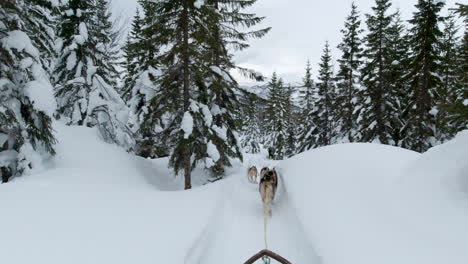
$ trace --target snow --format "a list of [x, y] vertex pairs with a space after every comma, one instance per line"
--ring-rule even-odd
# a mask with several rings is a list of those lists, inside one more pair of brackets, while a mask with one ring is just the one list
[[[167, 168], [167, 160], [147, 160], [132, 156], [116, 146], [104, 143], [99, 139], [97, 130], [83, 127], [68, 127], [56, 124], [58, 141], [56, 158], [50, 163], [47, 171], [14, 179], [11, 183], [0, 185], [0, 222], [5, 228], [1, 231], [0, 248], [1, 261], [12, 264], [35, 263], [71, 263], [108, 263], [121, 264], [132, 263], [137, 260], [139, 264], [152, 263], [187, 263], [184, 259], [186, 254], [200, 235], [205, 224], [212, 219], [217, 201], [209, 198], [220, 196], [221, 184], [214, 184], [186, 192], [168, 191], [182, 188], [181, 181], [176, 181]], [[185, 215], [190, 215], [190, 223], [186, 222]], [[185, 239], [180, 239], [181, 233]]]
[[[6, 134], [0, 133], [0, 146], [3, 146], [5, 143], [9, 138], [10, 137]], [[1, 107], [0, 110], [1, 111], [2, 111]]]
[[29, 37], [22, 31], [16, 30], [14, 31], [8, 32], [8, 35], [2, 39], [2, 44], [5, 48], [11, 52], [12, 48], [17, 50], [20, 52], [24, 51], [30, 55], [35, 58], [39, 56], [39, 51], [33, 46], [31, 41]]
[[197, 8], [200, 8], [203, 4], [204, 6], [204, 0], [197, 0], [194, 2], [194, 6]]
[[153, 68], [154, 67], [149, 67], [147, 71], [142, 72], [140, 75], [136, 80], [135, 87], [139, 87], [133, 91], [134, 96], [136, 92], [140, 92], [141, 94], [145, 96], [145, 101], [150, 101], [155, 95], [156, 94], [155, 89], [156, 88], [154, 82], [150, 79], [150, 75], [154, 78], [161, 75], [161, 71]]
[[67, 10], [65, 10], [65, 14], [68, 16], [73, 16], [74, 14], [73, 10], [69, 9]]
[[22, 69], [26, 69], [32, 66], [34, 62], [32, 58], [28, 57], [23, 59], [20, 61], [20, 68]]
[[181, 128], [184, 132], [184, 138], [187, 139], [189, 138], [192, 133], [193, 129], [194, 123], [192, 115], [188, 112], [185, 112], [181, 123]]
[[216, 146], [210, 141], [207, 144], [207, 153], [210, 158], [215, 162], [217, 162], [220, 158], [220, 154]]
[[[13, 179], [11, 183], [0, 185], [0, 225], [4, 227], [0, 241], [0, 254], [2, 261], [11, 264], [36, 263], [40, 264], [77, 263], [172, 263], [235, 264], [242, 263], [264, 247], [262, 206], [257, 185], [248, 182], [246, 174], [247, 166], [254, 165], [258, 168], [266, 166], [278, 168], [280, 179], [273, 207], [273, 217], [268, 220], [267, 229], [268, 248], [278, 253], [294, 263], [325, 264], [414, 264], [467, 263], [468, 223], [468, 130], [460, 133], [454, 140], [431, 149], [423, 154], [384, 145], [358, 143], [337, 145], [315, 149], [282, 161], [265, 160], [265, 153], [257, 155], [245, 154], [243, 164], [236, 162], [228, 169], [226, 179], [204, 186], [198, 181], [193, 190], [183, 191], [183, 177], [174, 178], [168, 167], [168, 158], [154, 160], [139, 158], [114, 145], [103, 143], [96, 128], [66, 126], [54, 122], [58, 140], [56, 157], [46, 164], [44, 171]], [[215, 161], [219, 154], [213, 142], [207, 142], [209, 156]], [[206, 172], [195, 168], [194, 179], [200, 179]]]
[[227, 128], [223, 126], [224, 127], [220, 127], [215, 125], [212, 128], [212, 129], [217, 135], [219, 137], [224, 141], [226, 142], [227, 140]]
[[51, 3], [53, 7], [58, 7], [59, 5], [59, 0], [49, 0], [47, 1]]
[[79, 34], [84, 41], [87, 41], [88, 39], [88, 32], [86, 24], [83, 22], [82, 21], [79, 25]]
[[225, 80], [228, 81], [232, 81], [232, 79], [230, 75], [225, 71], [224, 71], [220, 68], [217, 66], [210, 66], [211, 70], [217, 74]]
[[[454, 140], [446, 144], [436, 147], [421, 155], [417, 153], [389, 146], [368, 144], [344, 144], [317, 149], [297, 156], [282, 163], [280, 171], [285, 178], [286, 187], [303, 225], [307, 236], [312, 239], [324, 263], [347, 263], [351, 264], [392, 263], [408, 264], [415, 263], [468, 263], [468, 253], [465, 246], [468, 242], [468, 189], [467, 185], [468, 165], [466, 158], [468, 154], [468, 132], [465, 131]], [[455, 191], [455, 185], [464, 190]]]
[[197, 102], [193, 100], [191, 100], [190, 106], [190, 110], [195, 113], [199, 111], [199, 109], [198, 102]]
[[207, 127], [211, 127], [213, 119], [213, 117], [207, 105], [203, 104], [200, 104], [201, 109], [204, 117], [205, 124]]
[[18, 155], [18, 152], [14, 150], [5, 150], [0, 152], [0, 167], [4, 166], [8, 166], [11, 163], [15, 161]]
[[91, 58], [87, 57], [86, 61], [87, 61], [86, 77], [86, 81], [88, 84], [92, 84], [94, 75], [97, 71], [98, 67], [97, 67], [93, 64], [93, 60]]
[[468, 106], [468, 99], [465, 99], [463, 102], [464, 107], [465, 106]]
[[67, 70], [72, 70], [74, 66], [75, 66], [77, 62], [77, 58], [76, 53], [75, 51], [71, 51], [71, 52], [67, 58], [66, 65]]
[[220, 108], [217, 104], [213, 104], [213, 106], [211, 108], [211, 113], [214, 117], [215, 116], [222, 114], [222, 112]]
[[35, 108], [46, 113], [48, 115], [52, 117], [57, 107], [55, 97], [53, 91], [53, 89], [50, 84], [39, 81], [30, 81], [25, 86], [25, 95], [32, 101]]
[[432, 108], [429, 112], [429, 114], [430, 114], [434, 116], [436, 116], [438, 114], [439, 110], [438, 111], [437, 107]]
[[78, 35], [74, 35], [74, 39], [75, 43], [79, 45], [83, 45], [86, 41], [83, 37], [84, 36]]

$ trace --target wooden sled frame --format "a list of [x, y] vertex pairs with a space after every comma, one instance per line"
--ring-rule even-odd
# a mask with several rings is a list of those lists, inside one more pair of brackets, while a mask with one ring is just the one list
[[263, 250], [262, 250], [247, 260], [244, 264], [252, 264], [256, 261], [262, 258], [263, 256], [267, 256], [283, 264], [293, 264], [281, 256], [269, 250], [265, 249]]

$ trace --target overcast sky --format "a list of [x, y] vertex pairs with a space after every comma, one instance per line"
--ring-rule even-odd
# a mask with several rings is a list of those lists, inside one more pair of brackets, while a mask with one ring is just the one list
[[[236, 55], [235, 61], [242, 66], [251, 68], [269, 76], [276, 70], [280, 76], [284, 78], [286, 82], [292, 82], [301, 81], [307, 59], [311, 60], [315, 80], [319, 61], [325, 41], [329, 40], [333, 53], [334, 61], [340, 55], [336, 47], [342, 39], [340, 31], [343, 27], [345, 18], [349, 14], [352, 0], [259, 0], [249, 11], [266, 17], [262, 25], [266, 27], [270, 26], [272, 29], [267, 36], [259, 40], [252, 40], [250, 48]], [[137, 7], [136, 0], [113, 0], [114, 13], [119, 13], [124, 17], [132, 17]], [[410, 19], [415, 10], [414, 6], [418, 0], [393, 0], [392, 10], [399, 8], [405, 20]], [[370, 13], [375, 0], [354, 0], [363, 18], [365, 13]], [[443, 13], [447, 14], [447, 9], [454, 7], [456, 2], [464, 2], [460, 0], [446, 0], [446, 5]], [[242, 84], [247, 81], [239, 79]]]

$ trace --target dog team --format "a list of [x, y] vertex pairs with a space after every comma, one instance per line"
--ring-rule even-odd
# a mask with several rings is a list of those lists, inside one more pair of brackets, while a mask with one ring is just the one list
[[[271, 204], [275, 197], [276, 192], [278, 183], [278, 175], [275, 169], [270, 169], [267, 167], [263, 167], [260, 172], [260, 177], [259, 190], [263, 204], [264, 211], [264, 215], [272, 216]], [[248, 178], [249, 182], [253, 183], [257, 183], [258, 172], [257, 167], [253, 166], [248, 169]]]

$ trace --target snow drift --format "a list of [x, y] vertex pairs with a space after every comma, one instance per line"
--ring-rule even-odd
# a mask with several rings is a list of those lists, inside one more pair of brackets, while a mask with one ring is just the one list
[[313, 241], [324, 263], [331, 264], [345, 263], [349, 264], [394, 263], [404, 264], [425, 263], [446, 263], [457, 264], [468, 263], [468, 224], [468, 198], [466, 194], [468, 189], [468, 134], [465, 130], [454, 140], [446, 144], [436, 147], [421, 155], [414, 152], [392, 147], [374, 144], [348, 144], [331, 146], [304, 153], [282, 163], [282, 174], [285, 180], [286, 187], [308, 236]]
[[294, 263], [327, 264], [393, 264], [435, 263], [468, 264], [468, 162], [468, 132], [461, 133], [456, 139], [422, 154], [393, 147], [374, 144], [344, 144], [315, 149], [279, 163], [264, 160], [261, 155], [248, 157], [244, 165], [238, 163], [224, 180], [189, 191], [179, 191], [183, 186], [183, 178], [174, 178], [167, 167], [167, 159], [148, 160], [132, 156], [116, 146], [104, 143], [96, 129], [55, 125], [58, 141], [56, 158], [48, 162], [44, 168], [0, 186], [0, 262], [13, 264], [36, 263], [40, 264], [83, 263], [149, 263], [194, 264], [241, 263], [264, 247], [263, 218], [258, 186], [248, 183], [246, 173], [247, 166], [277, 166], [281, 177], [279, 190], [273, 208], [273, 217], [268, 226], [268, 246]]

